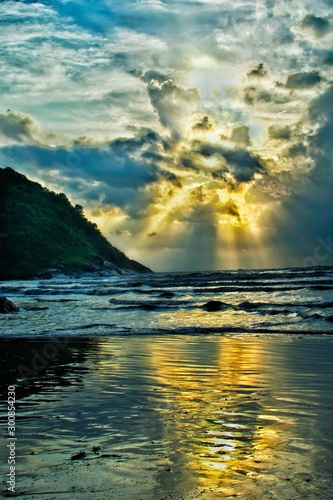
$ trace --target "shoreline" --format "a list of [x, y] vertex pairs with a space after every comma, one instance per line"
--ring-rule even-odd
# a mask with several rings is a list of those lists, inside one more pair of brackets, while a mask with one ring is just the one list
[[289, 334], [331, 334], [333, 321], [332, 271], [325, 271], [324, 275], [292, 271], [284, 275], [276, 271], [264, 272], [214, 273], [141, 275], [103, 278], [59, 279], [55, 280], [17, 281], [1, 285], [1, 292], [21, 310], [16, 314], [2, 314], [0, 335], [13, 337], [58, 335], [97, 336], [144, 334], [230, 334], [275, 334], [281, 332]]
[[[18, 472], [16, 478], [17, 491], [25, 498], [75, 498], [154, 499], [165, 497], [176, 500], [200, 498], [211, 499], [239, 496], [246, 499], [265, 498], [331, 498], [333, 466], [331, 454], [333, 435], [331, 428], [333, 372], [332, 368], [333, 340], [330, 336], [314, 337], [279, 336], [274, 338], [250, 336], [173, 336], [147, 336], [83, 338], [71, 338], [36, 376], [28, 377], [25, 383], [15, 381], [17, 397], [17, 442]], [[2, 385], [12, 385], [17, 362], [25, 363], [33, 351], [41, 354], [49, 339], [6, 340], [2, 371]], [[71, 460], [71, 456], [83, 450], [87, 454], [83, 459]], [[102, 446], [96, 454], [93, 446]], [[2, 448], [1, 464], [5, 464]]]

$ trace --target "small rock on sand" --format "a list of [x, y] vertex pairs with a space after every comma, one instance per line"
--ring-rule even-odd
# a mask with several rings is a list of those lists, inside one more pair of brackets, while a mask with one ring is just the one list
[[83, 451], [81, 451], [71, 456], [71, 460], [78, 460], [86, 457], [86, 453]]

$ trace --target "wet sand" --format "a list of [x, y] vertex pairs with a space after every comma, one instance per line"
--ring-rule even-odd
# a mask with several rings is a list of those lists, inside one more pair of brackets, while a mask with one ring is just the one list
[[[4, 340], [4, 359], [1, 365], [2, 386], [15, 383], [18, 365], [21, 372], [21, 381], [17, 382], [17, 461], [16, 492], [26, 499], [118, 499], [135, 500], [244, 498], [249, 499], [333, 499], [333, 366], [333, 339], [329, 336], [148, 336], [72, 339], [51, 348], [53, 340]], [[8, 472], [6, 447], [4, 443], [1, 447], [1, 471], [3, 479]], [[83, 450], [86, 458], [71, 461], [71, 456]], [[33, 363], [37, 376], [24, 376], [24, 371], [32, 368]], [[100, 450], [94, 454], [93, 446], [101, 446]], [[7, 493], [3, 483], [2, 497]]]

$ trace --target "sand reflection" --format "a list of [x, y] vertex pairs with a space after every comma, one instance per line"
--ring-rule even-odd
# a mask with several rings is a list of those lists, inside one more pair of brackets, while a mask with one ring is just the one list
[[[181, 455], [187, 458], [187, 464], [206, 491], [220, 492], [227, 496], [236, 492], [237, 486], [247, 478], [257, 479], [264, 474], [283, 474], [287, 477], [294, 464], [300, 459], [305, 470], [310, 466], [303, 457], [298, 457], [294, 450], [293, 456], [287, 455], [288, 444], [296, 440], [299, 448], [307, 448], [305, 430], [297, 436], [293, 434], [301, 412], [306, 416], [311, 416], [310, 403], [304, 411], [305, 403], [301, 403], [302, 409], [281, 404], [280, 390], [291, 382], [283, 379], [290, 377], [290, 369], [286, 346], [280, 346], [276, 342], [274, 350], [268, 340], [229, 338], [220, 337], [196, 340], [185, 338], [176, 340], [177, 347], [175, 351], [175, 341], [152, 343], [149, 350], [153, 370], [163, 390], [163, 396], [173, 403], [173, 419], [164, 423], [164, 436], [171, 439]], [[298, 386], [301, 400], [301, 390]]]
[[[333, 380], [332, 358], [333, 342], [328, 338], [268, 338], [262, 337], [174, 336], [117, 337], [74, 342], [37, 377], [25, 385], [18, 407], [18, 436], [20, 443], [20, 489], [33, 495], [47, 492], [61, 495], [64, 500], [79, 492], [81, 498], [117, 499], [196, 498], [215, 499], [241, 495], [245, 498], [329, 498], [333, 468], [331, 453], [333, 438], [331, 422], [333, 402], [332, 390]], [[69, 456], [81, 449], [87, 451], [85, 460], [72, 463]], [[9, 342], [7, 354], [12, 360], [17, 346]], [[92, 447], [97, 444], [102, 447], [102, 455], [93, 454]], [[27, 343], [26, 352], [37, 344]]]

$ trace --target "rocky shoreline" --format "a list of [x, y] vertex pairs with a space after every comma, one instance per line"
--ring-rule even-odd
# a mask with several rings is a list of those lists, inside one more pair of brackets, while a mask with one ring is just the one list
[[89, 277], [100, 277], [121, 276], [141, 274], [153, 274], [153, 271], [143, 266], [140, 270], [127, 269], [118, 267], [110, 262], [106, 261], [100, 263], [88, 263], [79, 267], [75, 266], [63, 265], [61, 263], [57, 263], [54, 267], [50, 268], [36, 274], [32, 279], [39, 280], [47, 280], [56, 278], [60, 279], [66, 277], [76, 278]]

